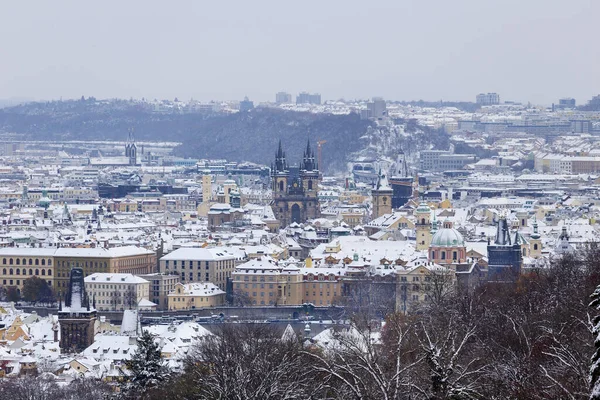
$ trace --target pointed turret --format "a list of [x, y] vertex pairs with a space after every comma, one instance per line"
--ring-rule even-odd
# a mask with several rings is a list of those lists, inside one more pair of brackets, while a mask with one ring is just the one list
[[520, 241], [520, 236], [518, 230], [519, 229], [515, 230], [514, 241], [513, 239], [513, 244], [518, 245], [520, 244], [521, 240]]
[[502, 217], [498, 220], [497, 227], [497, 231], [496, 238], [494, 244], [497, 245], [507, 246], [511, 245], [511, 241], [507, 222], [506, 218]]
[[279, 173], [283, 172], [287, 170], [286, 155], [282, 148], [281, 140], [279, 140], [278, 149], [275, 156], [275, 162], [271, 170], [275, 173]]

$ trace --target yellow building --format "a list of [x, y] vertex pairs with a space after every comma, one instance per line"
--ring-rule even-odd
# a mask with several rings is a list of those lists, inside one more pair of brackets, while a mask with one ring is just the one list
[[0, 251], [0, 283], [6, 287], [16, 287], [19, 294], [26, 279], [35, 276], [45, 280], [51, 288], [55, 286], [55, 265], [54, 260], [55, 248], [2, 248]]
[[168, 302], [169, 310], [188, 310], [209, 307], [214, 307], [222, 305], [225, 303], [225, 292], [223, 291], [217, 286], [209, 282], [205, 282], [201, 283], [191, 283], [185, 284], [177, 283], [173, 292], [169, 293], [168, 298]]
[[317, 306], [330, 306], [337, 303], [342, 295], [342, 279], [346, 269], [331, 267], [333, 268], [313, 268], [310, 267], [301, 269], [303, 277], [303, 294], [302, 303], [311, 303]]
[[276, 261], [270, 258], [262, 257], [263, 258], [254, 259], [238, 266], [235, 270], [232, 275], [233, 286], [234, 292], [246, 299], [251, 305], [297, 305], [303, 303], [303, 277], [299, 268], [292, 266], [285, 267], [278, 265]]
[[[72, 268], [82, 268], [85, 276], [95, 273], [116, 273], [145, 274], [155, 272], [157, 263], [155, 252], [146, 249], [134, 246], [124, 246], [105, 249], [100, 247], [94, 248], [61, 248], [55, 249], [54, 257], [55, 271], [55, 286], [57, 291], [65, 292], [69, 282], [70, 272]], [[43, 250], [41, 249], [30, 249], [33, 250]]]
[[343, 203], [343, 204], [354, 205], [363, 204], [367, 198], [365, 195], [357, 191], [345, 191], [339, 195], [339, 201]]

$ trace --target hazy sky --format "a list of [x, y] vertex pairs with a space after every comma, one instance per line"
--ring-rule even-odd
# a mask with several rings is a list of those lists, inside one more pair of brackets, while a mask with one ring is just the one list
[[596, 0], [339, 0], [150, 1], [1, 1], [0, 6], [0, 98], [29, 97], [38, 99], [73, 98], [82, 96], [187, 99], [240, 99], [245, 95], [256, 101], [273, 100], [276, 92], [282, 90], [295, 94], [301, 91], [320, 92], [324, 99], [382, 97], [399, 100], [473, 100], [478, 92], [498, 92], [503, 100], [529, 101], [548, 104], [563, 96], [575, 97], [581, 105], [600, 91], [600, 1]]

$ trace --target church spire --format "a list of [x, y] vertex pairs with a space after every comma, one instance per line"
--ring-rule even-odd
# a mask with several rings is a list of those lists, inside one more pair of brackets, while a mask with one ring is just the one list
[[538, 228], [537, 218], [538, 217], [534, 216], [533, 230], [533, 234], [532, 232], [531, 237], [533, 239], [539, 239], [540, 237], [540, 233], [539, 235]]

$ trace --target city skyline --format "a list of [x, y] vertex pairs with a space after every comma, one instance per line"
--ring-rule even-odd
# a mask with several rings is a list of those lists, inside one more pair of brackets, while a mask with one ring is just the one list
[[184, 1], [175, 6], [150, 1], [91, 5], [68, 2], [52, 5], [41, 2], [32, 7], [16, 3], [4, 6], [4, 20], [0, 27], [4, 56], [0, 71], [0, 99], [20, 97], [44, 100], [93, 96], [98, 98], [195, 99], [202, 101], [243, 99], [245, 95], [255, 101], [274, 101], [275, 93], [285, 91], [294, 94], [304, 91], [321, 93], [324, 99], [362, 99], [380, 96], [390, 100], [473, 101], [478, 93], [498, 92], [502, 99], [548, 105], [563, 97], [573, 97], [581, 105], [600, 91], [600, 79], [593, 69], [600, 60], [598, 52], [591, 52], [584, 39], [594, 36], [594, 17], [600, 10], [600, 5], [590, 1], [560, 2], [556, 1], [506, 2], [490, 5], [472, 1], [454, 3], [436, 2], [434, 6], [412, 2], [377, 1], [366, 9], [359, 1], [292, 4], [269, 2], [202, 5]]

